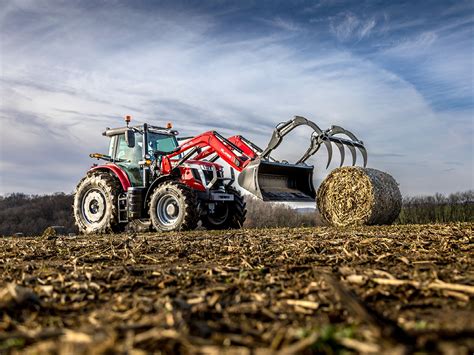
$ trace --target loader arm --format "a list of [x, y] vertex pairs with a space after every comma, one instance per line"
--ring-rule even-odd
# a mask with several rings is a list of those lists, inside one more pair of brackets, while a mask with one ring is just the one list
[[263, 150], [252, 142], [246, 138], [240, 135], [236, 135], [229, 138], [227, 139], [231, 142], [238, 146], [245, 154], [254, 159], [263, 152]]
[[176, 150], [167, 156], [168, 158], [172, 158], [193, 148], [201, 148], [199, 149], [207, 148], [201, 152], [194, 158], [200, 160], [214, 153], [216, 154], [226, 162], [233, 168], [240, 172], [245, 168], [252, 158], [245, 154], [243, 150], [233, 143], [215, 131], [208, 131], [189, 140], [184, 143]]
[[[244, 137], [240, 135], [230, 137], [226, 140], [231, 143], [237, 147], [242, 151], [244, 155], [250, 159], [255, 159], [263, 150], [249, 140]], [[217, 154], [216, 150], [212, 147], [205, 150], [198, 154], [195, 158], [199, 160], [200, 159], [204, 159], [213, 154]]]

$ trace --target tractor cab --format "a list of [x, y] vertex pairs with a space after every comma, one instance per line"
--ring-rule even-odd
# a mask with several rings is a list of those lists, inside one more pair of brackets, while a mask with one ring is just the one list
[[225, 178], [222, 166], [212, 161], [207, 161], [191, 158], [202, 151], [197, 147], [187, 147], [179, 144], [177, 138], [178, 132], [172, 129], [171, 124], [166, 127], [159, 127], [146, 124], [131, 127], [127, 116], [125, 127], [107, 128], [103, 135], [110, 138], [108, 155], [95, 153], [89, 156], [107, 161], [104, 165], [94, 165], [76, 188], [74, 210], [76, 221], [81, 231], [87, 233], [119, 231], [133, 221], [132, 226], [150, 227], [150, 222], [156, 230], [165, 231], [195, 228], [199, 220], [208, 228], [240, 227], [245, 219], [245, 204], [239, 192], [232, 187], [235, 177]]
[[174, 151], [178, 146], [178, 142], [176, 138], [178, 132], [169, 128], [150, 126], [145, 124], [139, 126], [108, 129], [102, 134], [111, 138], [108, 153], [110, 160], [121, 168], [128, 176], [132, 187], [146, 186], [148, 170], [144, 169], [146, 163], [157, 156], [164, 155]]

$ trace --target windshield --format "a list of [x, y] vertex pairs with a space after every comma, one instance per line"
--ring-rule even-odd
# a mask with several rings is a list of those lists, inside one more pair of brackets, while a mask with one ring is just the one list
[[158, 133], [148, 132], [148, 149], [149, 155], [156, 151], [168, 152], [172, 152], [178, 145], [177, 141], [174, 135], [170, 135], [162, 134]]

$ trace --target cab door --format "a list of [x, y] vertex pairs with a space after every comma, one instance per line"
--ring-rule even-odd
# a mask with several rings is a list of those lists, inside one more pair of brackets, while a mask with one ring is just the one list
[[117, 136], [117, 144], [115, 152], [115, 163], [119, 166], [125, 171], [129, 178], [132, 187], [141, 186], [143, 185], [143, 180], [142, 171], [140, 166], [139, 161], [143, 160], [143, 135], [137, 132], [135, 134], [135, 146], [132, 148], [128, 147], [124, 133]]

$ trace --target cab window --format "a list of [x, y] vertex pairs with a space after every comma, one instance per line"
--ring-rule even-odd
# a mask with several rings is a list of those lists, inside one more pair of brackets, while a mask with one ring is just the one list
[[118, 135], [118, 142], [116, 154], [115, 158], [120, 160], [124, 160], [126, 162], [137, 164], [143, 157], [142, 149], [143, 143], [143, 136], [137, 132], [135, 135], [135, 145], [132, 149], [127, 145], [124, 134]]
[[175, 136], [157, 133], [149, 132], [148, 137], [148, 151], [151, 155], [155, 151], [160, 151], [169, 153], [173, 151], [178, 145]]

